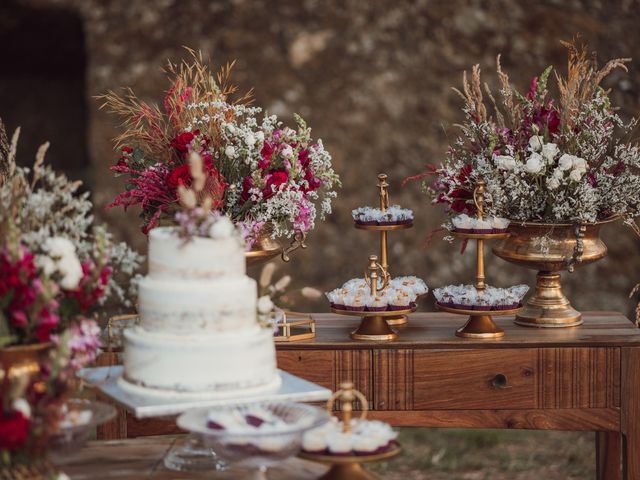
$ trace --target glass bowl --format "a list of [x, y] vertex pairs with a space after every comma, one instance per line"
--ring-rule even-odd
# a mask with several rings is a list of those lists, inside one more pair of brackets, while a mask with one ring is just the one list
[[[255, 479], [266, 479], [267, 468], [300, 453], [304, 433], [329, 421], [331, 417], [325, 409], [291, 402], [260, 402], [191, 410], [178, 417], [177, 426], [183, 429], [201, 435], [204, 444], [210, 447], [223, 459], [230, 464], [252, 469]], [[255, 407], [265, 409], [286, 423], [279, 428], [262, 431], [251, 427], [241, 431], [232, 431], [215, 429], [208, 427], [208, 416], [212, 411], [219, 415], [250, 415]]]

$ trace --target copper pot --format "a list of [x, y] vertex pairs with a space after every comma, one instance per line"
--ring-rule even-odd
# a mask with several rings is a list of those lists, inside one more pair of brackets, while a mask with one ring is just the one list
[[528, 301], [525, 307], [516, 317], [515, 323], [523, 326], [546, 327], [568, 327], [580, 325], [582, 321], [582, 314], [574, 309], [562, 291], [560, 271], [572, 271], [576, 267], [592, 263], [605, 257], [608, 249], [599, 236], [602, 225], [615, 221], [619, 217], [612, 217], [600, 222], [580, 224], [567, 224], [523, 223], [513, 222], [509, 227], [510, 236], [493, 246], [493, 253], [504, 260], [529, 268], [538, 270], [535, 293]]

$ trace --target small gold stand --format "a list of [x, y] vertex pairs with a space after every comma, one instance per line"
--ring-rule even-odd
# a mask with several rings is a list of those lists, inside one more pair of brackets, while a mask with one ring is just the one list
[[[364, 225], [355, 223], [355, 228], [363, 230], [374, 231], [380, 233], [380, 263], [385, 271], [389, 272], [388, 251], [388, 232], [408, 229], [413, 227], [412, 221], [411, 223], [392, 225]], [[377, 186], [379, 190], [380, 204], [380, 211], [385, 212], [389, 206], [389, 194], [388, 189], [389, 185], [387, 181], [388, 177], [385, 173], [378, 174], [378, 182]], [[396, 312], [386, 317], [386, 321], [388, 325], [398, 326], [406, 324], [408, 320], [407, 316]]]
[[[332, 312], [342, 315], [353, 316], [360, 316], [362, 320], [358, 328], [350, 334], [351, 338], [355, 340], [374, 341], [388, 341], [397, 339], [398, 333], [392, 329], [390, 327], [387, 319], [411, 313], [416, 310], [414, 306], [413, 308], [396, 311], [383, 311], [379, 312], [367, 311], [353, 311], [331, 308]], [[389, 280], [389, 276], [386, 270], [378, 261], [377, 255], [370, 255], [368, 268], [365, 272], [365, 280], [370, 287], [372, 296], [376, 296], [378, 290], [382, 290], [387, 287]]]
[[[521, 311], [523, 307], [507, 310], [473, 310], [457, 308], [436, 303], [436, 307], [440, 310], [451, 313], [462, 315], [470, 315], [467, 323], [456, 331], [456, 335], [463, 338], [492, 339], [503, 337], [506, 333], [494, 323], [492, 316], [512, 315]], [[481, 292], [486, 289], [485, 277], [484, 246], [485, 241], [507, 238], [510, 234], [506, 232], [502, 233], [489, 233], [485, 234], [467, 233], [452, 231], [453, 236], [467, 240], [473, 240], [477, 241], [476, 262], [476, 274], [475, 289]], [[484, 204], [485, 182], [480, 180], [473, 194], [473, 199], [477, 209], [479, 219], [484, 219]]]
[[[329, 471], [318, 480], [378, 480], [379, 477], [369, 472], [363, 467], [362, 463], [376, 462], [397, 456], [401, 451], [401, 447], [397, 445], [380, 454], [351, 456], [339, 456], [315, 454], [303, 452], [298, 455], [302, 458], [308, 460], [332, 465]], [[351, 430], [351, 421], [354, 401], [359, 400], [362, 410], [360, 419], [365, 420], [368, 409], [368, 401], [362, 393], [354, 389], [353, 383], [345, 382], [340, 385], [340, 390], [335, 393], [327, 403], [326, 408], [331, 414], [336, 401], [340, 401], [343, 417], [343, 430], [346, 434]]]
[[[283, 319], [276, 323], [278, 330], [278, 335], [274, 335], [274, 342], [288, 342], [306, 340], [315, 338], [316, 334], [316, 324], [314, 319], [308, 314], [290, 311], [283, 311]], [[300, 318], [299, 320], [295, 320], [295, 318]]]

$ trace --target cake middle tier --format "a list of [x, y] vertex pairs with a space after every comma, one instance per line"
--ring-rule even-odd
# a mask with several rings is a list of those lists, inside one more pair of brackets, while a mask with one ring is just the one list
[[143, 278], [139, 285], [139, 303], [138, 308], [141, 318], [141, 325], [146, 331], [180, 335], [206, 334], [232, 332], [238, 332], [256, 327], [256, 318], [257, 286], [254, 280], [245, 276], [222, 281], [214, 280], [160, 280], [148, 277]]

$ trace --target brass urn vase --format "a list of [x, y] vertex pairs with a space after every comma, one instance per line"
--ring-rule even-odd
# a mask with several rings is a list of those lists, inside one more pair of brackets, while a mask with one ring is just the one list
[[538, 270], [535, 292], [523, 309], [516, 317], [515, 323], [524, 326], [551, 328], [570, 327], [582, 324], [582, 314], [574, 309], [562, 290], [561, 281], [561, 271], [573, 272], [575, 267], [592, 263], [606, 256], [608, 249], [600, 237], [601, 226], [619, 219], [613, 216], [600, 222], [579, 224], [568, 224], [523, 223], [513, 222], [509, 227], [510, 236], [493, 246], [493, 253], [506, 261], [532, 269]]
[[289, 246], [283, 247], [280, 242], [272, 237], [273, 229], [272, 225], [266, 224], [260, 232], [250, 250], [245, 252], [245, 260], [248, 267], [264, 264], [280, 256], [284, 262], [290, 262], [290, 256], [288, 255], [299, 248], [306, 249], [306, 233], [300, 232], [296, 232], [291, 241]]
[[18, 381], [23, 378], [27, 379], [39, 372], [43, 360], [46, 358], [53, 347], [53, 343], [41, 343], [22, 345], [18, 345], [0, 348], [0, 384], [3, 382], [13, 382]]

